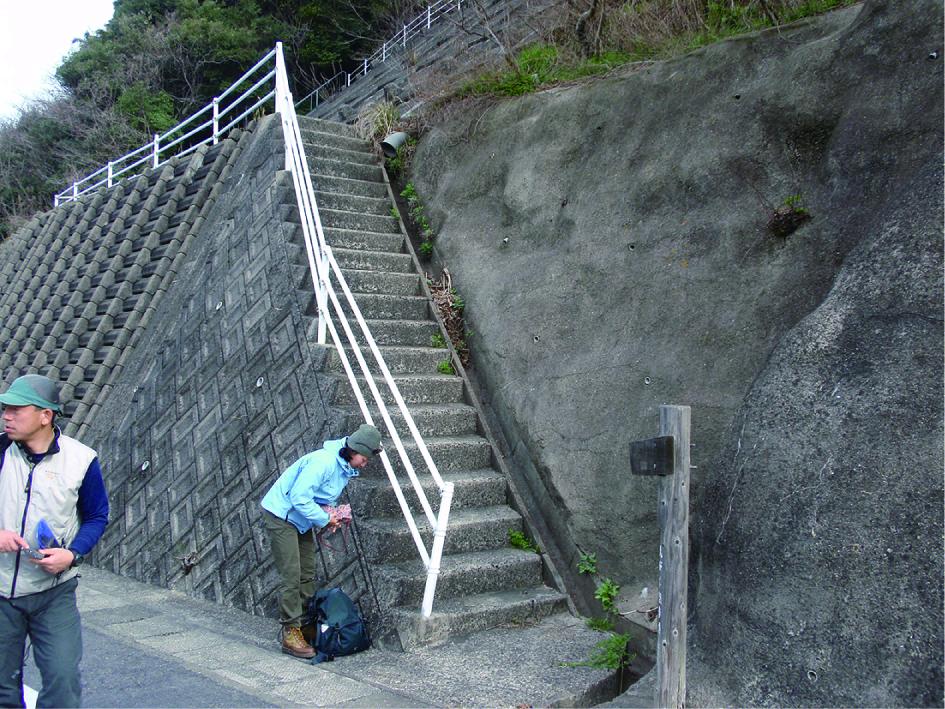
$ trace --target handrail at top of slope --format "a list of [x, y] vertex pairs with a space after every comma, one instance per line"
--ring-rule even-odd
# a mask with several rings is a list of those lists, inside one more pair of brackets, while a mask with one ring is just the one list
[[[73, 200], [104, 185], [111, 188], [118, 181], [139, 175], [145, 169], [129, 174], [136, 168], [142, 166], [156, 168], [173, 158], [190, 153], [201, 145], [217, 143], [220, 136], [256, 109], [274, 97], [275, 92], [271, 91], [225, 126], [221, 127], [219, 118], [253, 95], [257, 89], [275, 76], [274, 68], [252, 86], [244, 91], [220, 111], [220, 101], [233, 93], [276, 56], [277, 51], [274, 47], [250, 69], [238, 78], [224, 91], [210, 102], [165, 132], [155, 133], [151, 141], [113, 160], [82, 178], [75, 181], [66, 189], [54, 195], [54, 206]], [[209, 135], [182, 150], [170, 152], [208, 127], [213, 127]], [[212, 112], [211, 118], [184, 132], [195, 121], [208, 112]], [[148, 155], [134, 161], [130, 159], [146, 151]], [[104, 173], [108, 173], [104, 179], [94, 180]]]
[[[404, 48], [409, 40], [431, 26], [434, 21], [451, 12], [461, 8], [463, 0], [437, 0], [427, 5], [427, 9], [408, 22], [402, 24], [401, 28], [369, 56], [359, 60], [358, 68], [351, 72], [342, 70], [323, 82], [295, 103], [296, 108], [309, 101], [309, 110], [314, 110], [322, 101], [327, 100], [351, 85], [355, 80], [367, 74], [373, 64], [386, 62], [387, 58], [398, 48]], [[337, 89], [331, 90], [336, 84], [341, 84]], [[338, 81], [339, 77], [344, 77], [344, 81]]]

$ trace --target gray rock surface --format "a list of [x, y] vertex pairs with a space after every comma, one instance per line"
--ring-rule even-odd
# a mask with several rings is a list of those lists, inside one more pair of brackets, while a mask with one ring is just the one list
[[[672, 61], [637, 65], [598, 80], [497, 103], [471, 104], [421, 140], [412, 177], [438, 232], [437, 249], [465, 302], [476, 371], [505, 436], [520, 485], [532, 491], [561, 557], [576, 563], [578, 549], [597, 552], [601, 572], [633, 590], [656, 583], [658, 534], [654, 482], [629, 476], [627, 442], [656, 435], [659, 404], [689, 404], [693, 410], [690, 705], [931, 705], [942, 699], [942, 3], [918, 1], [893, 5], [869, 2], [794, 26], [721, 43]], [[791, 195], [799, 195], [812, 218], [784, 239], [767, 231], [769, 216]]]

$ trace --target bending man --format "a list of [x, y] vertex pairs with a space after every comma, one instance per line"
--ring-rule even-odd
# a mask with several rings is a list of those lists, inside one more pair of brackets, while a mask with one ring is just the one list
[[334, 506], [351, 478], [356, 477], [372, 456], [381, 451], [380, 433], [373, 425], [362, 424], [356, 432], [345, 438], [326, 441], [321, 449], [305, 455], [283, 472], [262, 500], [264, 526], [270, 539], [274, 561], [281, 578], [280, 620], [282, 624], [282, 651], [295, 657], [310, 658], [316, 653], [303, 637], [300, 628], [304, 602], [314, 594], [315, 556], [313, 528], [333, 530], [339, 523], [334, 514], [326, 511], [322, 506]]

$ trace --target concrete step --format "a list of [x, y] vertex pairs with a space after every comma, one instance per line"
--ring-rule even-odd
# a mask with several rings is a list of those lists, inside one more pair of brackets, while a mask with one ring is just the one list
[[[419, 347], [429, 346], [434, 334], [439, 333], [438, 325], [432, 320], [365, 320], [367, 325], [376, 343], [381, 346], [390, 345], [394, 346]], [[435, 373], [435, 369], [429, 373]]]
[[329, 147], [364, 153], [373, 151], [372, 143], [359, 137], [355, 137], [303, 127], [300, 123], [302, 141], [306, 148], [313, 146]]
[[[444, 545], [444, 554], [454, 554], [498, 549], [508, 547], [509, 531], [522, 531], [521, 516], [509, 507], [499, 506], [451, 510]], [[407, 561], [420, 557], [405, 521], [401, 518], [362, 518], [359, 526], [363, 530], [362, 543], [366, 557], [373, 562], [393, 563]], [[416, 516], [416, 524], [427, 549], [431, 549], [432, 531], [425, 516]], [[439, 504], [433, 504], [435, 511]]]
[[[441, 474], [442, 480], [455, 484], [451, 510], [489, 506], [499, 506], [507, 503], [507, 482], [503, 476], [491, 469], [454, 471]], [[402, 512], [389, 479], [364, 478], [351, 493], [352, 506], [359, 520], [364, 517], [402, 519]], [[423, 491], [434, 510], [438, 509], [440, 494], [431, 475], [418, 475]], [[398, 480], [411, 510], [420, 510], [417, 496], [407, 476]]]
[[305, 148], [306, 156], [312, 165], [327, 159], [355, 164], [375, 166], [379, 164], [380, 158], [371, 150], [355, 150], [323, 144], [306, 143]]
[[326, 175], [316, 175], [312, 175], [314, 189], [323, 192], [327, 192], [381, 199], [390, 199], [386, 183]]
[[317, 160], [307, 155], [313, 183], [322, 189], [320, 177], [338, 177], [375, 182], [383, 184], [384, 180], [381, 165], [367, 165], [339, 160], [334, 160], [321, 157]]
[[403, 252], [405, 247], [403, 235], [399, 233], [381, 233], [359, 230], [342, 229], [326, 227], [324, 231], [327, 243], [334, 248], [360, 249], [374, 251]]
[[[424, 441], [430, 455], [438, 470], [442, 474], [452, 471], [486, 468], [492, 466], [492, 448], [488, 441], [477, 434], [446, 437], [427, 437]], [[427, 467], [414, 441], [405, 432], [402, 436], [403, 446], [408, 458], [416, 471], [426, 471]], [[380, 458], [367, 465], [361, 472], [368, 477], [387, 478]], [[405, 467], [392, 443], [388, 447], [388, 453], [393, 470], [399, 476], [405, 472]]]
[[[414, 272], [412, 259], [409, 255], [388, 251], [367, 251], [352, 249], [339, 248], [333, 250], [337, 260], [342, 268], [376, 271], [409, 273]], [[290, 264], [308, 268], [309, 264], [307, 249], [300, 239], [287, 242], [286, 246]], [[426, 317], [428, 310], [416, 307], [406, 309], [412, 312], [422, 313], [419, 317]]]
[[420, 294], [420, 277], [414, 273], [396, 273], [349, 269], [341, 269], [344, 277], [353, 293], [361, 293], [416, 296]]
[[396, 296], [380, 294], [355, 294], [355, 300], [364, 317], [371, 319], [397, 319], [420, 320], [430, 317], [427, 299], [421, 296]]
[[[530, 589], [543, 586], [541, 557], [537, 554], [509, 547], [507, 548], [442, 556], [435, 594], [435, 607], [440, 607], [448, 600], [463, 596], [510, 591], [517, 589]], [[427, 574], [421, 560], [417, 558], [400, 564], [375, 566], [373, 572], [384, 579], [384, 586], [393, 589], [394, 605], [419, 607], [423, 598]]]
[[[420, 296], [401, 296], [393, 295], [353, 293], [356, 302], [363, 316], [367, 319], [422, 320], [430, 317], [427, 300]], [[346, 299], [342, 299], [342, 306], [350, 321], [353, 315]], [[306, 278], [302, 290], [308, 292], [312, 289], [310, 278]], [[317, 314], [314, 304], [310, 304], [310, 308], [305, 311], [306, 315], [313, 316]], [[442, 361], [442, 355], [436, 362]]]
[[[441, 362], [449, 360], [448, 351], [440, 348], [424, 347], [379, 346], [380, 351], [389, 370], [393, 374], [431, 374], [440, 373], [437, 368]], [[332, 347], [325, 366], [325, 370], [340, 374], [344, 371], [339, 354], [336, 349]], [[365, 358], [372, 372], [378, 371], [374, 358], [365, 353]], [[345, 348], [349, 363], [356, 368], [356, 362], [349, 348]]]
[[351, 269], [373, 271], [408, 273], [414, 273], [414, 263], [410, 255], [405, 253], [396, 253], [384, 251], [369, 251], [339, 248], [333, 248], [334, 255], [341, 269]]
[[367, 214], [390, 216], [392, 208], [391, 201], [386, 197], [371, 197], [316, 190], [315, 195], [317, 205], [319, 209], [329, 209], [354, 211]]
[[323, 228], [338, 229], [384, 233], [400, 234], [400, 222], [395, 217], [388, 215], [364, 214], [354, 211], [319, 208], [319, 213]]
[[[364, 320], [375, 342], [380, 346], [422, 347], [430, 344], [432, 337], [439, 329], [433, 320]], [[309, 300], [306, 312], [307, 337], [311, 342], [317, 339], [317, 320], [313, 314], [317, 303], [313, 305], [314, 294]], [[374, 360], [359, 327], [349, 319], [362, 350], [371, 367], [372, 371], [376, 371], [373, 365]], [[344, 347], [348, 344], [341, 327], [339, 325], [339, 334], [344, 340]], [[426, 372], [430, 374], [437, 373], [436, 367]], [[355, 360], [350, 360], [356, 371]], [[336, 368], [340, 373], [344, 369]], [[334, 314], [334, 308], [330, 311]]]
[[357, 138], [358, 134], [354, 126], [349, 124], [315, 118], [299, 115], [298, 120], [301, 131], [314, 131], [333, 134], [346, 137]]
[[[460, 403], [464, 401], [462, 379], [456, 376], [440, 375], [394, 375], [394, 380], [406, 404], [427, 404]], [[333, 400], [334, 405], [343, 406], [357, 403], [346, 380], [341, 380]], [[385, 386], [378, 386], [385, 404], [393, 403], [393, 397]], [[369, 391], [362, 378], [358, 378], [358, 386], [365, 392]]]
[[393, 608], [391, 612], [403, 647], [408, 650], [423, 646], [439, 645], [451, 639], [492, 628], [509, 625], [529, 625], [541, 619], [567, 610], [567, 603], [564, 595], [545, 586], [533, 588], [478, 594], [434, 602], [433, 612], [428, 620], [422, 618], [417, 607], [402, 606]]
[[[394, 296], [407, 296], [414, 297], [420, 294], [420, 279], [416, 274], [375, 271], [342, 269], [342, 273], [352, 293], [356, 297], [361, 294], [380, 294]], [[307, 259], [304, 263], [289, 264], [293, 283], [298, 290], [303, 291], [315, 298]], [[340, 288], [336, 283], [335, 287], [341, 301], [345, 301]], [[310, 314], [315, 314], [314, 305], [305, 311]]]

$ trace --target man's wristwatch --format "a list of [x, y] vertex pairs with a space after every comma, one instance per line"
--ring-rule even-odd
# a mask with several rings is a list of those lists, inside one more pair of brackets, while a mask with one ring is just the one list
[[74, 568], [79, 566], [83, 563], [84, 559], [84, 555], [81, 554], [73, 550], [69, 550], [74, 554], [74, 558], [69, 568]]

